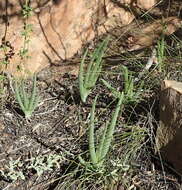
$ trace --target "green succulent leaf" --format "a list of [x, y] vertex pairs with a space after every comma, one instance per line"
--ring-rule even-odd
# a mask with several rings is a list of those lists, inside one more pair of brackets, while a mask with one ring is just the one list
[[96, 48], [91, 57], [91, 59], [88, 65], [86, 70], [84, 70], [84, 66], [86, 58], [88, 54], [88, 48], [85, 52], [83, 56], [82, 60], [80, 64], [79, 73], [79, 86], [80, 94], [82, 102], [84, 102], [85, 104], [88, 95], [89, 95], [91, 91], [94, 87], [101, 72], [102, 66], [102, 60], [109, 41], [109, 37], [108, 37], [97, 47], [99, 48]]
[[24, 113], [26, 118], [30, 118], [31, 117], [33, 112], [37, 106], [38, 105], [39, 97], [37, 94], [36, 79], [36, 75], [34, 75], [33, 78], [33, 84], [31, 93], [26, 92], [25, 87], [25, 82], [23, 81], [22, 80], [19, 84], [16, 80], [15, 83], [15, 96], [20, 106], [20, 107]]
[[122, 104], [124, 99], [124, 93], [121, 93], [119, 100], [117, 104], [115, 112], [113, 114], [110, 125], [108, 125], [107, 130], [104, 141], [101, 155], [101, 159], [103, 159], [107, 154], [110, 147], [113, 136], [113, 135], [115, 128], [115, 127], [119, 113]]
[[123, 102], [124, 95], [125, 94], [121, 93], [119, 100], [117, 104], [115, 112], [114, 111], [110, 124], [108, 121], [106, 124], [103, 134], [96, 150], [95, 141], [94, 130], [95, 112], [96, 103], [98, 96], [95, 97], [92, 107], [91, 112], [91, 116], [89, 126], [89, 145], [90, 161], [89, 163], [85, 162], [81, 156], [79, 156], [79, 159], [80, 163], [86, 167], [91, 169], [92, 170], [98, 171], [98, 169], [102, 169], [105, 158], [109, 150], [113, 136], [113, 135], [115, 128], [115, 127], [121, 106]]
[[95, 117], [94, 119], [95, 113], [95, 109], [97, 98], [99, 96], [96, 96], [94, 100], [94, 102], [92, 106], [91, 113], [90, 125], [89, 132], [89, 147], [91, 162], [92, 160], [93, 165], [97, 164], [98, 160], [96, 154], [95, 146], [94, 137], [94, 123]]
[[99, 145], [96, 153], [97, 155], [98, 161], [101, 162], [102, 160], [102, 152], [104, 145], [106, 134], [109, 123], [107, 120], [106, 125], [104, 129], [102, 137], [99, 143]]

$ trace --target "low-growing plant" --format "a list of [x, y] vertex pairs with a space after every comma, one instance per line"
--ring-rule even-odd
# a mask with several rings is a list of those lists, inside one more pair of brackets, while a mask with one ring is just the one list
[[15, 95], [18, 102], [21, 108], [25, 115], [25, 119], [26, 117], [27, 119], [31, 117], [33, 112], [37, 106], [38, 105], [39, 97], [37, 93], [36, 80], [36, 75], [33, 76], [33, 81], [32, 90], [30, 94], [25, 89], [25, 83], [23, 79], [19, 84], [17, 83], [19, 82], [15, 81]]
[[164, 65], [165, 53], [166, 44], [164, 40], [164, 36], [160, 37], [162, 38], [157, 42], [157, 57], [159, 69], [159, 70], [161, 73]]
[[79, 73], [79, 86], [80, 94], [82, 102], [86, 102], [87, 97], [90, 93], [92, 89], [95, 85], [98, 78], [100, 74], [102, 66], [102, 59], [106, 49], [107, 45], [109, 41], [109, 38], [106, 38], [94, 51], [91, 57], [91, 59], [87, 67], [87, 69], [88, 70], [84, 71], [84, 65], [86, 58], [88, 54], [88, 48], [85, 52], [84, 55], [80, 64]]
[[9, 165], [6, 166], [7, 172], [7, 174], [4, 173], [4, 171], [0, 171], [1, 175], [5, 177], [9, 178], [13, 181], [17, 181], [15, 180], [19, 179], [25, 180], [25, 177], [23, 173], [19, 168], [20, 168], [24, 165], [23, 164], [20, 160], [20, 158], [19, 158], [16, 160], [14, 160], [10, 157]]
[[37, 157], [33, 157], [27, 161], [30, 161], [30, 165], [26, 168], [29, 169], [33, 169], [38, 173], [36, 174], [40, 177], [45, 171], [52, 171], [55, 165], [58, 169], [60, 165], [60, 160], [62, 160], [62, 156], [60, 155], [55, 154], [51, 154], [49, 155], [41, 156]]
[[116, 109], [112, 116], [111, 122], [106, 122], [106, 125], [102, 136], [98, 145], [97, 150], [96, 147], [94, 137], [94, 133], [95, 109], [97, 98], [97, 96], [95, 97], [93, 105], [92, 105], [90, 122], [89, 125], [89, 148], [90, 158], [90, 162], [86, 162], [81, 156], [79, 156], [79, 160], [81, 164], [82, 164], [87, 168], [91, 170], [97, 170], [97, 169], [101, 171], [103, 167], [103, 164], [105, 160], [105, 158], [108, 153], [111, 143], [112, 140], [115, 127], [121, 106], [123, 101], [124, 95], [125, 94], [121, 93], [119, 100], [117, 104]]
[[[123, 103], [125, 104], [133, 102], [137, 102], [139, 99], [141, 91], [143, 85], [143, 81], [139, 86], [137, 90], [136, 89], [135, 85], [134, 87], [134, 82], [132, 74], [130, 73], [129, 72], [127, 67], [123, 66], [122, 71], [123, 69], [124, 83], [124, 88], [123, 92], [124, 94], [124, 98]], [[101, 80], [106, 87], [110, 90], [115, 98], [119, 98], [121, 96], [121, 92], [116, 89], [109, 84], [108, 82], [103, 79], [101, 79]]]
[[107, 80], [101, 79], [102, 83], [111, 91], [113, 96], [116, 98], [118, 98], [121, 94], [121, 92], [116, 89], [115, 88], [111, 86], [111, 84], [106, 81]]
[[133, 77], [131, 73], [129, 72], [127, 67], [123, 66], [122, 69], [123, 67], [124, 84], [124, 89], [125, 99], [127, 103], [132, 102], [138, 101], [137, 100], [139, 97], [139, 90], [141, 90], [141, 86], [136, 92], [135, 90]]
[[[19, 158], [17, 160], [13, 160], [10, 156], [10, 159], [9, 164], [5, 166], [5, 171], [0, 170], [0, 174], [4, 177], [13, 181], [17, 181], [19, 179], [25, 180], [27, 173], [26, 175], [24, 174], [31, 170], [35, 170], [39, 178], [45, 171], [52, 171], [55, 167], [59, 168], [60, 166], [60, 162], [64, 160], [65, 159], [63, 155], [54, 154], [50, 154], [48, 155], [43, 155], [35, 157], [30, 158], [25, 160], [25, 163]], [[26, 165], [24, 164], [26, 163]]]

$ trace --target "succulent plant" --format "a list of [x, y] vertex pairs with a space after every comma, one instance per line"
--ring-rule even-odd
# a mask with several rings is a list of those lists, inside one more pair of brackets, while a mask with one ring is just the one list
[[25, 118], [29, 118], [31, 117], [33, 112], [37, 106], [38, 105], [39, 97], [37, 94], [36, 79], [36, 75], [33, 76], [33, 81], [32, 90], [30, 94], [25, 90], [25, 84], [24, 80], [20, 80], [22, 81], [19, 83], [16, 81], [15, 82], [15, 95], [18, 102], [21, 108], [25, 115]]

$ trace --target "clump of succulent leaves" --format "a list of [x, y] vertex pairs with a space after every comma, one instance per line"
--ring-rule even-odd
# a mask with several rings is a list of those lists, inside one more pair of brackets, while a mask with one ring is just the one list
[[106, 122], [106, 125], [103, 134], [100, 139], [100, 141], [96, 149], [94, 132], [95, 114], [95, 109], [97, 97], [97, 95], [92, 106], [91, 112], [91, 116], [89, 126], [89, 139], [88, 137], [89, 144], [89, 148], [90, 160], [91, 161], [87, 162], [79, 155], [79, 159], [80, 163], [86, 167], [88, 169], [94, 171], [102, 171], [104, 164], [104, 162], [108, 153], [112, 140], [115, 127], [121, 106], [123, 101], [124, 95], [125, 94], [121, 93], [119, 100], [117, 104], [116, 109], [112, 116], [111, 122]]
[[36, 108], [38, 104], [39, 98], [37, 91], [36, 80], [36, 74], [35, 76], [34, 74], [32, 83], [32, 87], [31, 91], [26, 91], [25, 86], [25, 81], [23, 79], [20, 81], [15, 80], [15, 89], [14, 87], [15, 92], [15, 96], [19, 105], [21, 109], [24, 113], [25, 114], [25, 118], [29, 119], [32, 115], [33, 112]]
[[103, 57], [109, 41], [109, 38], [107, 38], [101, 42], [99, 46], [95, 49], [91, 57], [91, 59], [88, 65], [86, 70], [84, 70], [84, 67], [88, 53], [88, 48], [85, 52], [84, 55], [80, 64], [79, 73], [79, 86], [80, 94], [82, 102], [86, 102], [87, 97], [90, 93], [92, 89], [95, 85], [98, 78], [101, 72], [102, 64], [102, 59]]
[[[136, 86], [135, 86], [133, 77], [131, 73], [129, 72], [127, 67], [123, 66], [122, 68], [124, 79], [124, 90], [123, 88], [124, 98], [123, 103], [125, 104], [134, 102], [138, 102], [139, 98], [140, 100], [140, 95], [143, 84], [144, 83], [139, 84], [139, 86], [137, 90], [136, 91]], [[110, 90], [115, 98], [119, 98], [121, 94], [121, 92], [117, 90], [113, 87], [106, 81], [103, 79], [101, 79], [101, 80], [106, 87]]]

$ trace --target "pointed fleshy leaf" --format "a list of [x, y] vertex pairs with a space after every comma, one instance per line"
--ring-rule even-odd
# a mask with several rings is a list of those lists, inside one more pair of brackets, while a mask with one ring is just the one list
[[106, 81], [103, 79], [101, 79], [101, 80], [106, 87], [110, 90], [115, 98], [119, 98], [121, 94], [122, 93], [118, 91], [114, 88]]
[[28, 110], [29, 102], [29, 98], [27, 92], [25, 90], [25, 86], [24, 81], [21, 81], [21, 93], [22, 91], [21, 98], [22, 100], [26, 111], [27, 108]]
[[29, 104], [29, 109], [32, 110], [33, 109], [35, 104], [34, 105], [36, 97], [37, 96], [36, 91], [37, 91], [36, 82], [36, 75], [34, 75], [33, 78], [33, 85], [30, 99]]
[[17, 81], [15, 81], [15, 95], [18, 102], [22, 110], [24, 111], [25, 109], [22, 99], [20, 93], [20, 88], [18, 84], [17, 85]]
[[102, 154], [104, 143], [107, 130], [109, 123], [107, 120], [103, 133], [103, 134], [98, 146], [96, 153], [98, 160], [98, 162], [100, 162], [102, 158], [101, 156]]
[[95, 113], [95, 109], [97, 98], [99, 96], [96, 96], [93, 103], [91, 111], [91, 116], [89, 126], [89, 149], [91, 161], [94, 165], [97, 164], [97, 160], [98, 162], [97, 158], [95, 148], [94, 131], [94, 127]]
[[84, 54], [84, 55], [80, 64], [79, 71], [79, 77], [78, 75], [79, 82], [79, 86], [80, 94], [82, 102], [86, 102], [86, 99], [88, 95], [88, 93], [84, 86], [84, 64], [86, 57], [88, 53], [88, 49], [87, 49]]
[[116, 107], [116, 109], [112, 117], [112, 119], [109, 126], [108, 126], [106, 134], [104, 143], [102, 151], [101, 158], [102, 159], [106, 156], [110, 147], [113, 136], [114, 131], [116, 123], [119, 113], [119, 112], [121, 108], [122, 103], [124, 98], [124, 94], [122, 92], [121, 95]]

